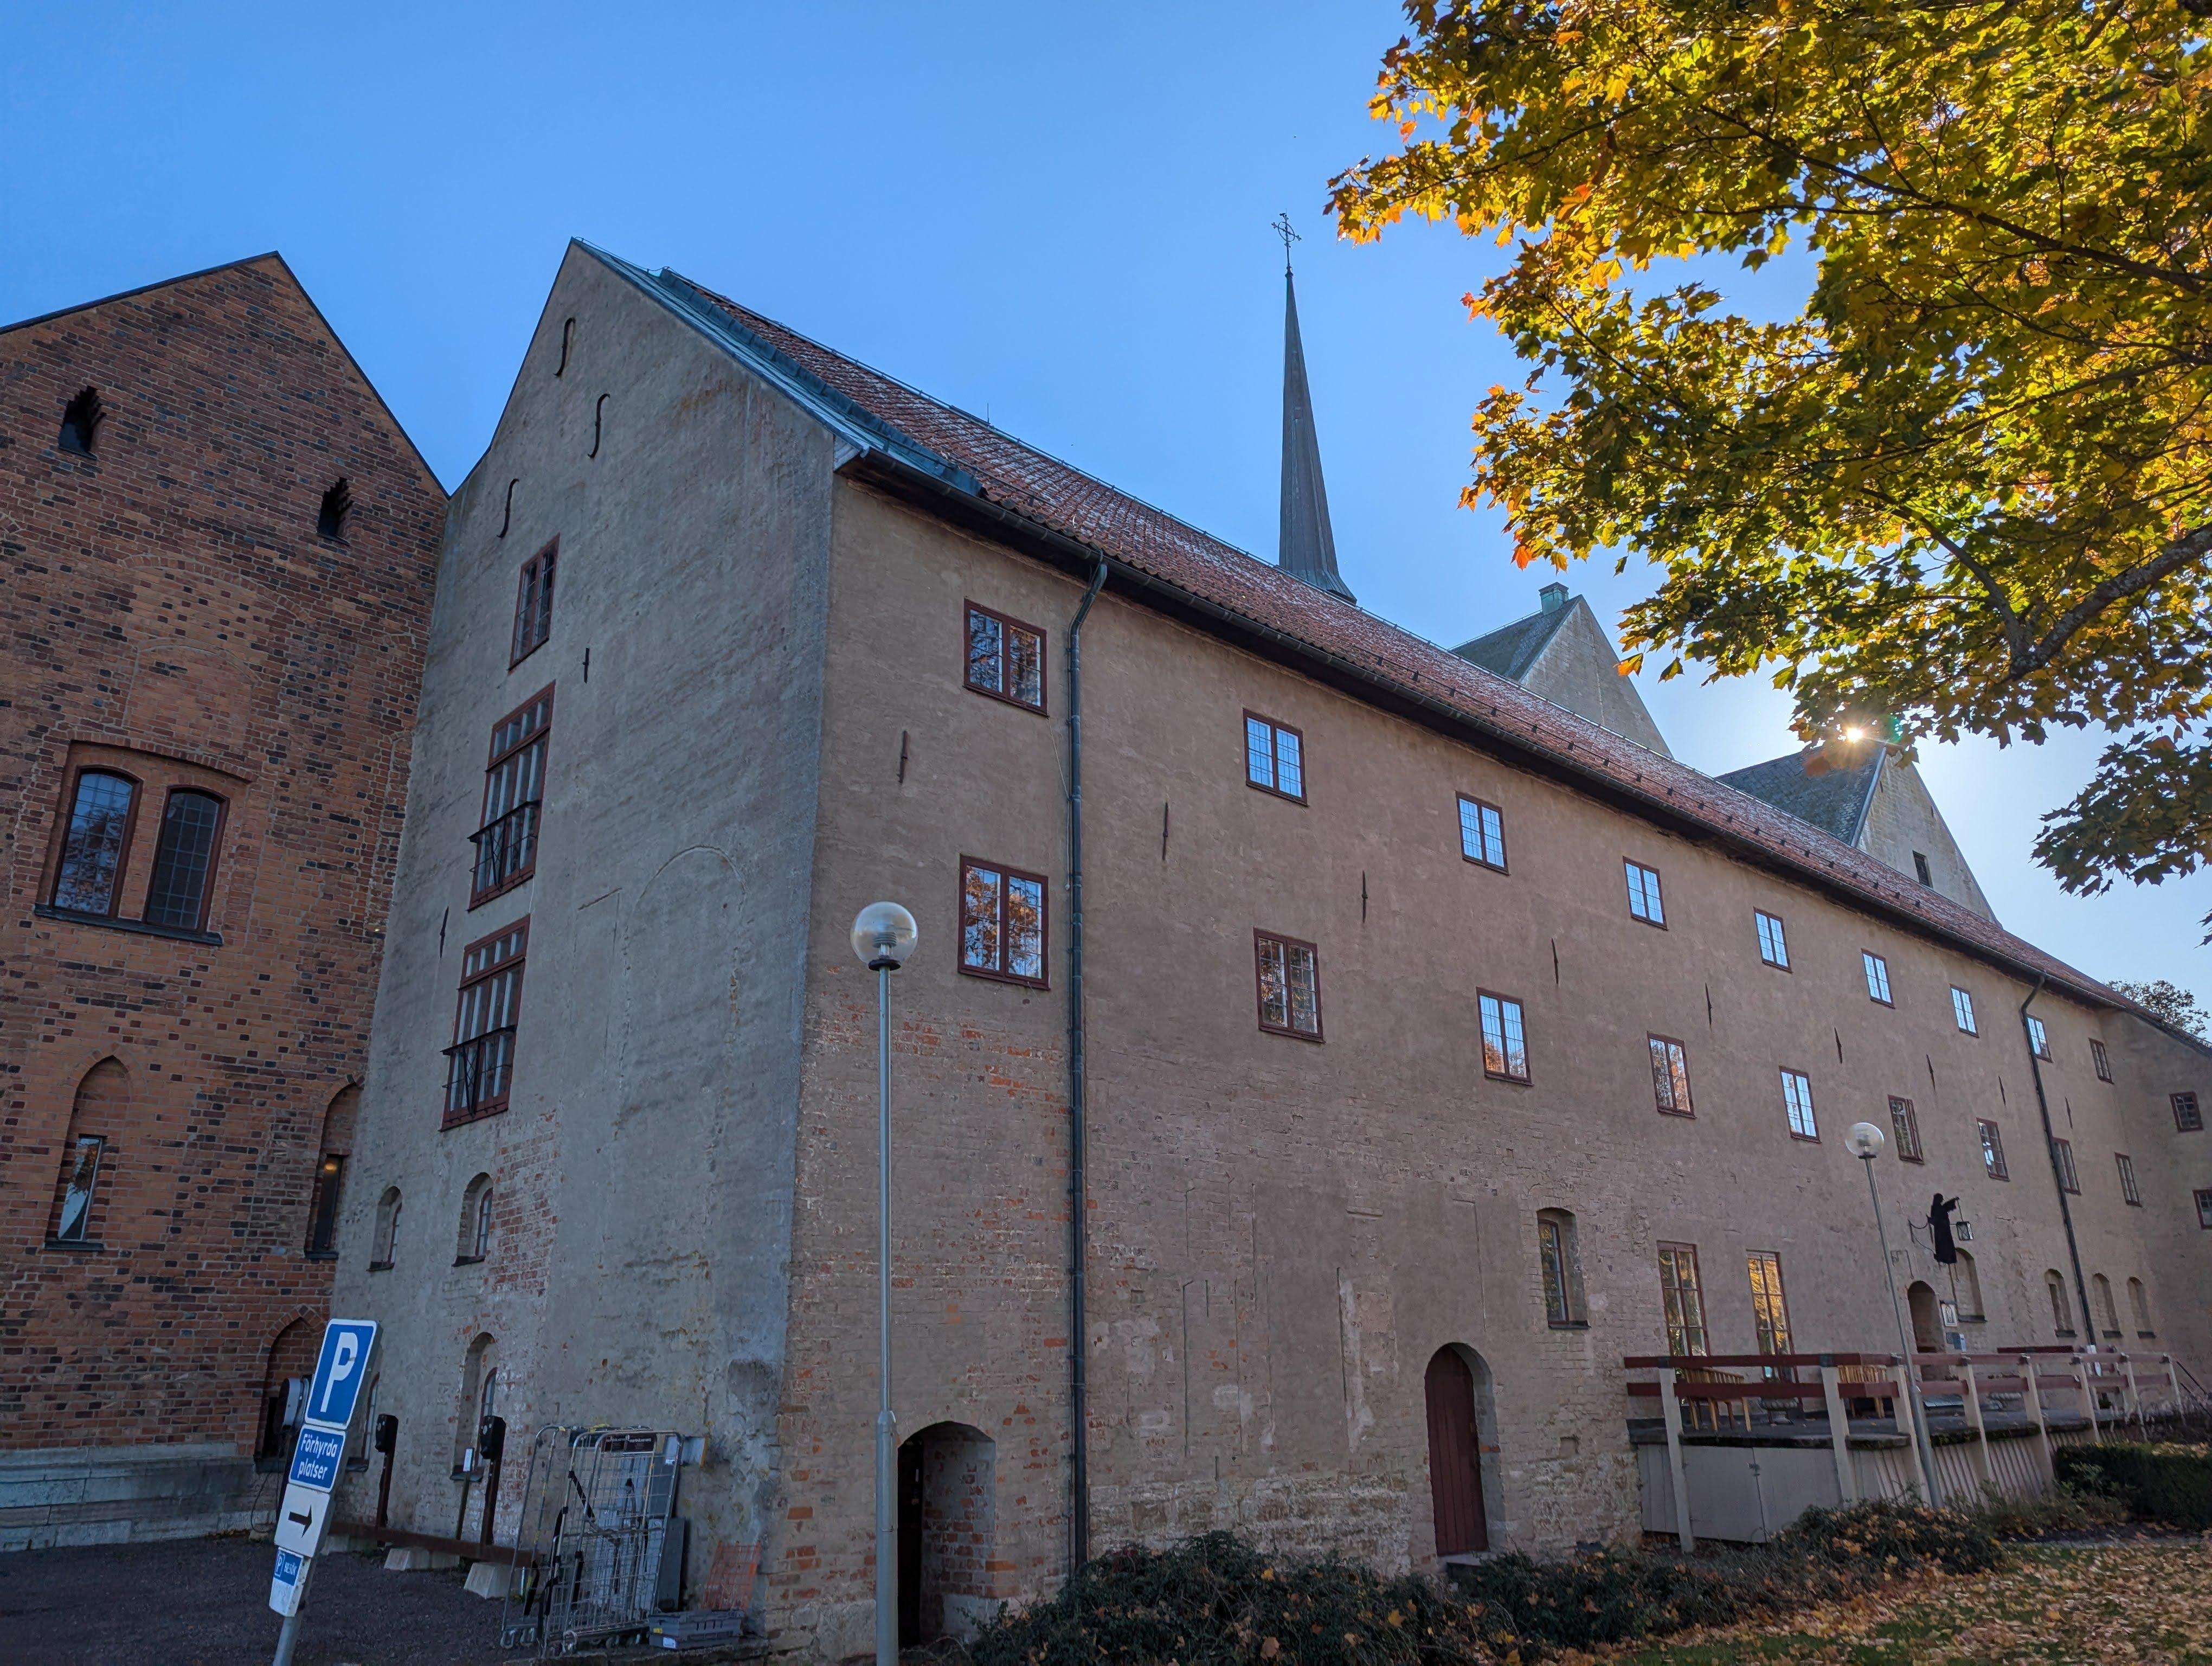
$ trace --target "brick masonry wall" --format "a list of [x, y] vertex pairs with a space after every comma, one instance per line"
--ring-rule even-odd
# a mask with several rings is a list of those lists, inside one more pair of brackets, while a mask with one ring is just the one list
[[[1950, 1280], [1907, 1230], [1936, 1189], [1964, 1197], [1984, 1292], [1975, 1348], [2052, 1341], [2042, 1275], [2068, 1260], [2017, 1008], [2029, 989], [1996, 969], [1345, 697], [1106, 594], [1086, 627], [1085, 718], [1090, 1050], [1089, 1426], [1093, 1548], [1232, 1526], [1274, 1545], [1337, 1549], [1392, 1569], [1435, 1566], [1423, 1381], [1443, 1347], [1475, 1363], [1490, 1542], [1540, 1552], [1635, 1533], [1638, 1490], [1621, 1357], [1663, 1350], [1656, 1245], [1698, 1246], [1714, 1353], [1754, 1351], [1747, 1256], [1778, 1251], [1798, 1347], [1887, 1351], [1896, 1342], [1862, 1170], [1841, 1143], [1853, 1121], [1887, 1123], [1889, 1095], [1916, 1099], [1926, 1162], [1881, 1169], [1898, 1286]], [[1065, 630], [1080, 587], [851, 484], [839, 492], [782, 1439], [787, 1508], [763, 1554], [772, 1619], [830, 1658], [866, 1644], [871, 1613], [870, 1424], [875, 1389], [873, 993], [843, 940], [857, 908], [887, 895], [915, 910], [923, 947], [894, 980], [894, 1397], [902, 1436], [950, 1421], [996, 1442], [995, 1595], [1049, 1590], [1066, 1564], [1067, 1481]], [[2202, 1244], [2176, 1241], [2187, 1197], [2170, 1183], [2142, 1210], [2119, 1198], [2112, 1152], [2195, 1151], [2138, 1084], [2133, 1019], [2043, 995], [2055, 1059], [2042, 1067], [2057, 1133], [2075, 1141], [2085, 1190], [2072, 1204], [2086, 1271], [2147, 1280], [2167, 1346], [2203, 1368]], [[963, 854], [1051, 875], [1050, 990], [959, 976], [956, 892]], [[959, 621], [967, 599], [1048, 629], [1048, 716], [963, 690]], [[1255, 1022], [1254, 927], [1318, 943], [1324, 1043], [1261, 1033]], [[1241, 713], [1249, 708], [1304, 731], [1309, 803], [1296, 806], [1244, 786]], [[1545, 1323], [1534, 1219], [1543, 1207], [1575, 1214], [1588, 1326]], [[1526, 1085], [1484, 1078], [1473, 1007], [1478, 987], [1525, 1003], [1533, 1074]], [[1455, 793], [1505, 807], [1510, 873], [1461, 860]], [[1686, 1041], [1696, 1116], [1656, 1113], [1645, 1035]], [[1662, 872], [1668, 929], [1628, 917], [1623, 857]], [[1778, 1081], [1784, 1066], [1811, 1076], [1820, 1139], [1791, 1137]], [[1787, 917], [1794, 971], [1759, 964], [1753, 909]], [[2011, 1178], [1982, 1173], [1975, 1119], [2002, 1128]], [[1887, 956], [1895, 1006], [1868, 999], [1861, 949]], [[2120, 1082], [2094, 1078], [2090, 1038], [2125, 1057]], [[1953, 1023], [1951, 985], [1975, 994], [1979, 1034]], [[899, 678], [878, 675], [880, 642], [910, 643]], [[2206, 1065], [2167, 1051], [2174, 1086]]]
[[[308, 1206], [328, 1110], [338, 1100], [337, 1140], [361, 1072], [396, 849], [445, 495], [281, 259], [268, 255], [0, 331], [0, 812], [7, 907], [0, 922], [0, 1445], [17, 1449], [218, 1441], [252, 1451], [264, 1383], [312, 1366], [331, 1268], [306, 1255]], [[125, 921], [142, 912], [165, 787], [195, 786], [226, 800], [206, 925], [220, 944], [44, 916], [74, 770], [90, 763], [126, 769], [143, 783], [116, 912]], [[48, 1244], [73, 1106], [81, 1130], [106, 1138], [87, 1247]], [[64, 404], [89, 385], [106, 409], [90, 458], [58, 447]], [[343, 475], [353, 502], [340, 540], [317, 533], [322, 494]]]

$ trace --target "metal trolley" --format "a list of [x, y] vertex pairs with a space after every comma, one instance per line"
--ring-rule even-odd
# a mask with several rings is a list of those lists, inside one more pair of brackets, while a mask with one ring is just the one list
[[534, 1650], [540, 1659], [569, 1654], [583, 1648], [645, 1642], [661, 1595], [663, 1554], [668, 1545], [684, 1445], [678, 1432], [652, 1428], [542, 1426], [533, 1440], [516, 1541], [530, 1564], [522, 1586], [508, 1598], [502, 1616], [501, 1648]]

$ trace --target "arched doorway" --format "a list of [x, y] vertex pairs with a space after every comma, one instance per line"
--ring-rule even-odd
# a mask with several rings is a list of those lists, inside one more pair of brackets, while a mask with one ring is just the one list
[[995, 1500], [995, 1445], [981, 1430], [945, 1421], [928, 1426], [902, 1443], [898, 1454], [899, 1642], [902, 1647], [950, 1636], [963, 1640], [986, 1623], [997, 1606], [991, 1587], [990, 1561], [994, 1554]]
[[1906, 1292], [1916, 1349], [1923, 1352], [1939, 1352], [1944, 1349], [1945, 1344], [1937, 1297], [1931, 1286], [1924, 1281], [1913, 1281]]
[[1488, 1548], [1487, 1521], [1482, 1485], [1478, 1390], [1486, 1389], [1486, 1371], [1479, 1381], [1475, 1364], [1457, 1348], [1448, 1345], [1431, 1358], [1425, 1375], [1428, 1446], [1436, 1547], [1438, 1557], [1483, 1552]]

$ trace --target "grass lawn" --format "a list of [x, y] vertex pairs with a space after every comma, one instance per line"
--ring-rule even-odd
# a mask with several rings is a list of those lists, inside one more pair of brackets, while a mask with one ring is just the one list
[[1996, 1572], [1971, 1577], [1916, 1578], [1859, 1599], [1771, 1622], [1692, 1633], [1668, 1644], [1607, 1652], [1607, 1666], [1734, 1666], [1735, 1663], [1818, 1663], [1830, 1666], [2007, 1666], [2014, 1663], [2137, 1662], [2167, 1666], [2212, 1662], [2212, 1541], [2181, 1538], [2082, 1548], [2014, 1547], [2012, 1562]]

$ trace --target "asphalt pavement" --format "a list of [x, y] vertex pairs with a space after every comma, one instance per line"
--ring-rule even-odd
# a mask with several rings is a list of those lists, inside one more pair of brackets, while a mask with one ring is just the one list
[[[144, 1544], [84, 1547], [0, 1554], [0, 1661], [6, 1666], [240, 1666], [272, 1661], [282, 1620], [266, 1606], [275, 1552], [268, 1542], [226, 1537]], [[377, 1557], [342, 1553], [319, 1557], [310, 1587], [294, 1666], [489, 1666], [510, 1657], [498, 1647], [501, 1603], [466, 1593], [461, 1571], [387, 1572]]]

